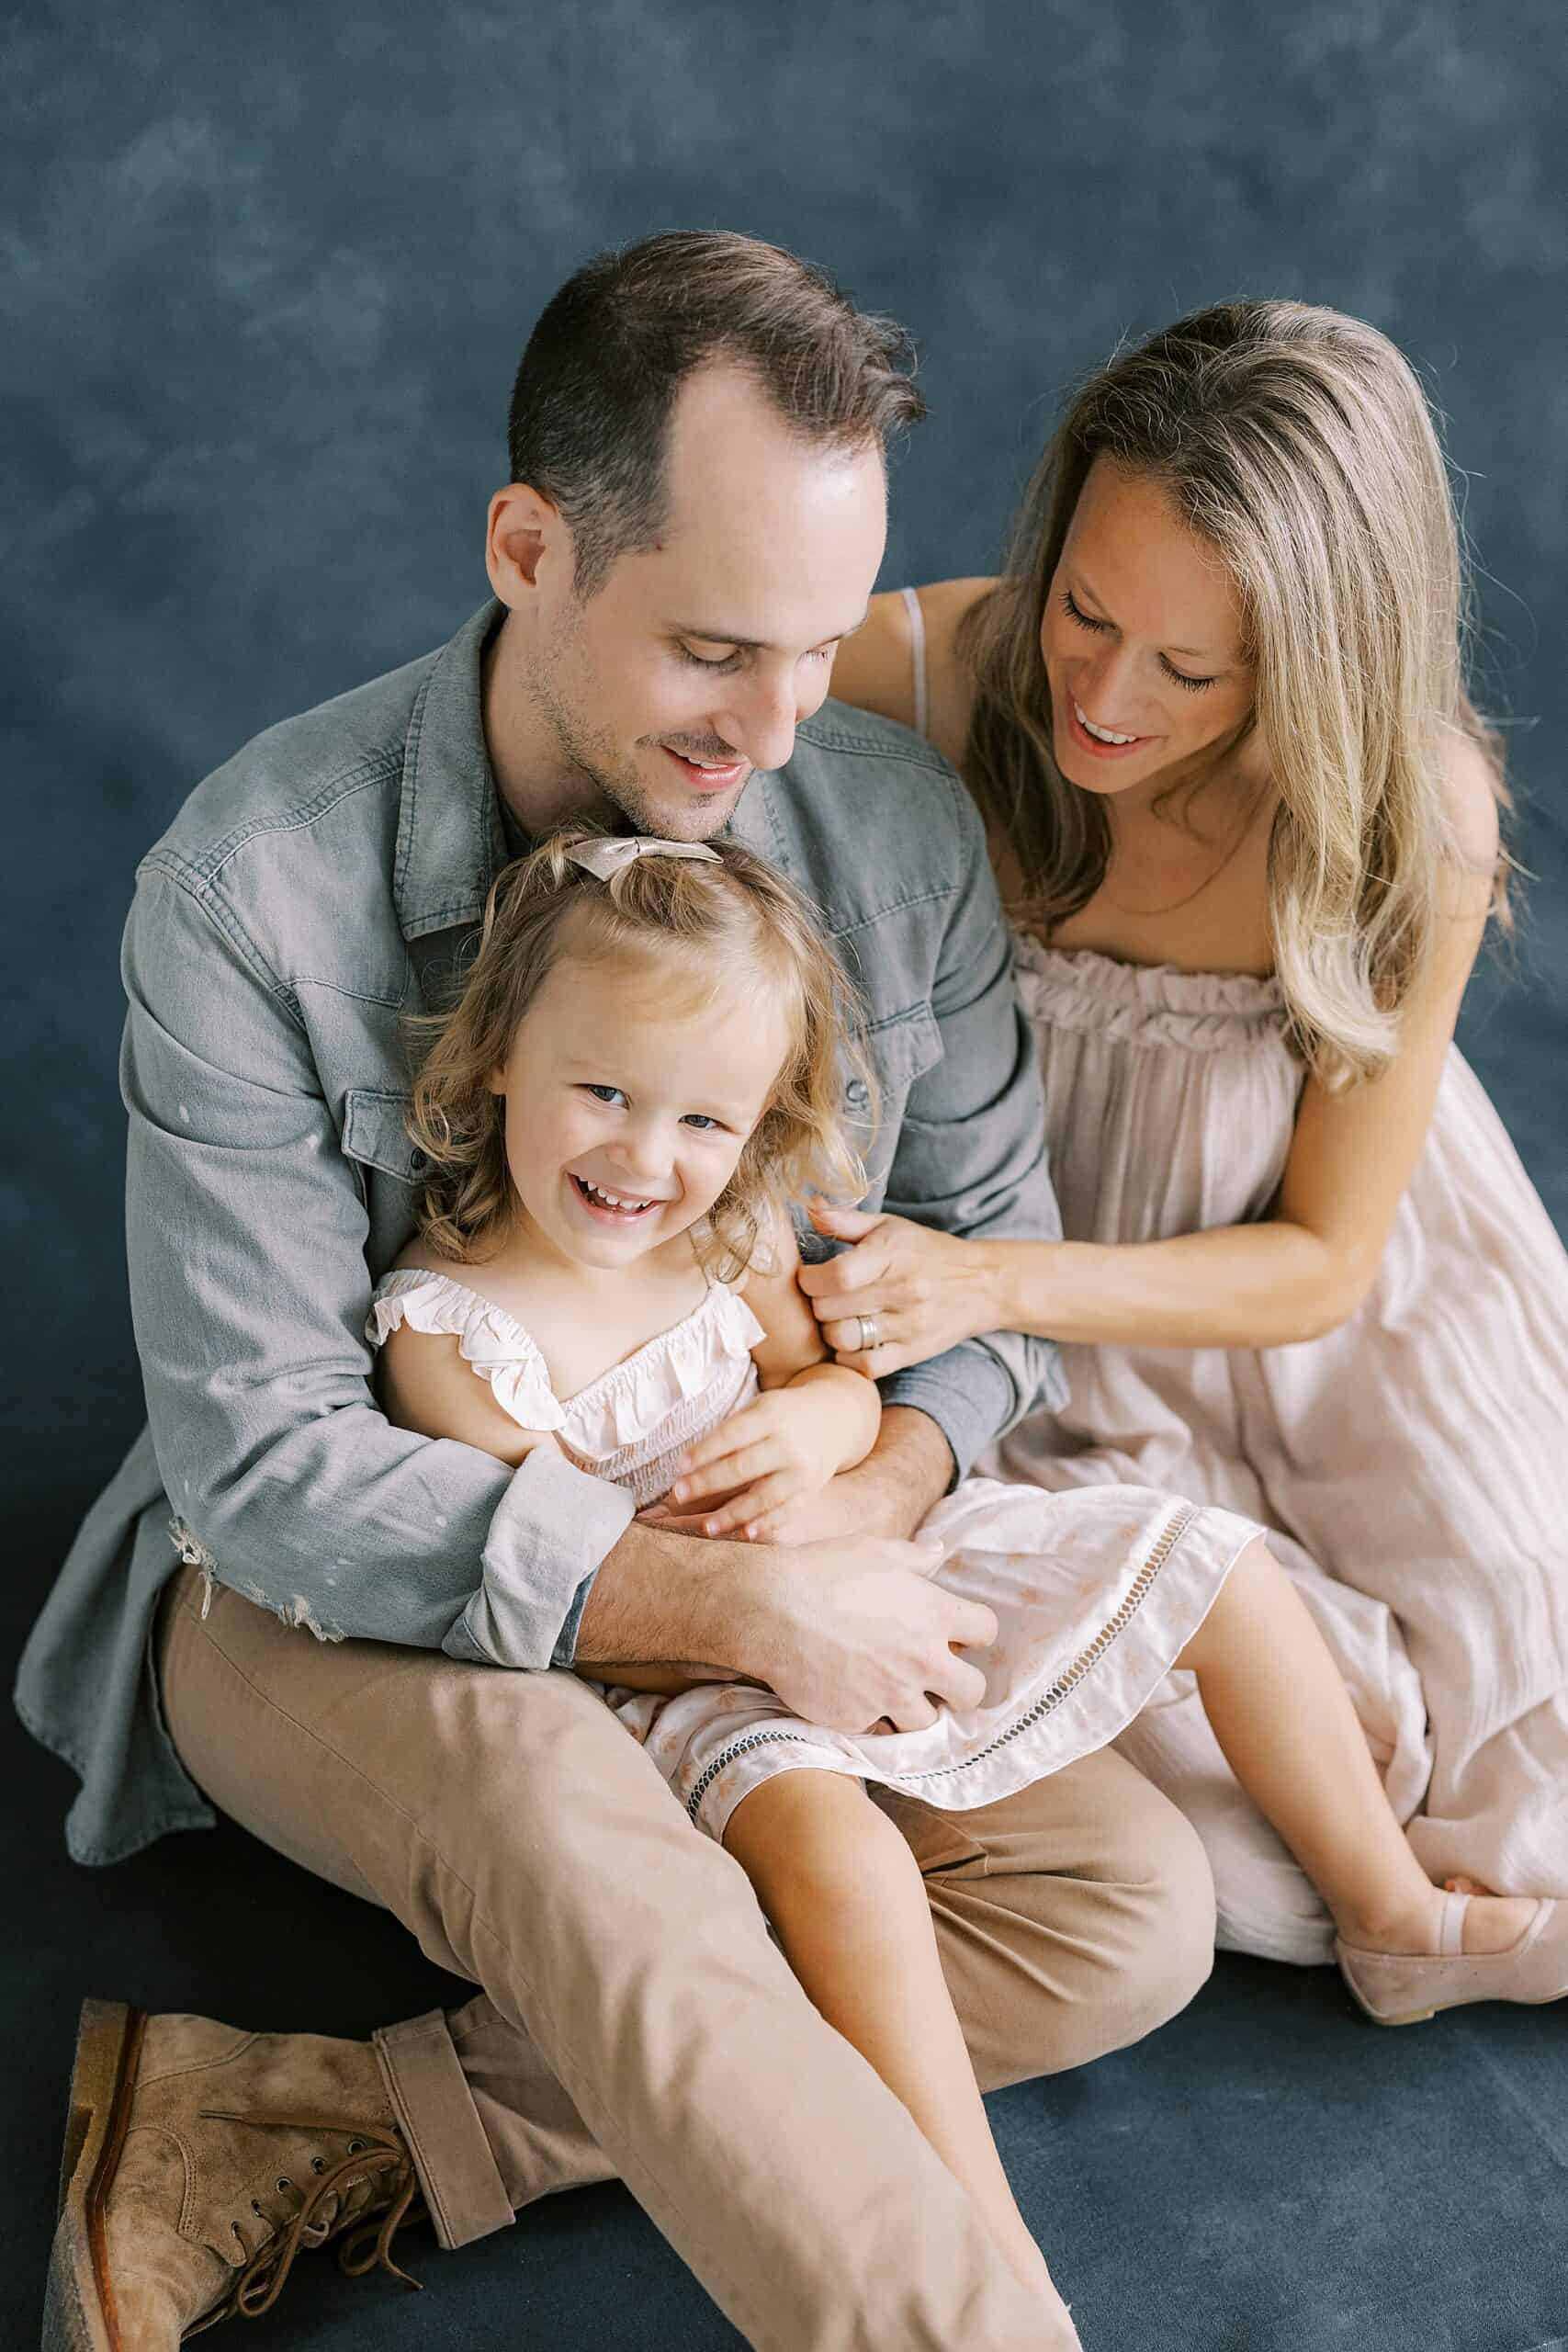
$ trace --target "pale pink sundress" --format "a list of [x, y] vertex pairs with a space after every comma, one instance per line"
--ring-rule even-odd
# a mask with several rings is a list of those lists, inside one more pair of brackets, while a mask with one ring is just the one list
[[[1515, 1894], [1568, 1894], [1568, 1258], [1482, 1087], [1457, 1050], [1450, 1051], [1427, 1140], [1366, 1303], [1325, 1338], [1267, 1351], [1066, 1347], [1069, 1403], [1016, 1426], [981, 1466], [1059, 1494], [1135, 1479], [1261, 1521], [1329, 1642], [1415, 1850], [1436, 1881], [1458, 1871]], [[1259, 1219], [1269, 1214], [1291, 1146], [1303, 1079], [1275, 980], [1127, 966], [1094, 952], [1060, 953], [1021, 939], [1018, 980], [1043, 1055], [1051, 1173], [1068, 1239], [1131, 1244]], [[1188, 1674], [1175, 1674], [1117, 1747], [1184, 1808], [1203, 1838], [1216, 1878], [1222, 1945], [1294, 1962], [1327, 1960], [1333, 1930], [1321, 1899], [1229, 1772]]]
[[[739, 1798], [777, 1771], [813, 1767], [879, 1782], [943, 1809], [966, 1810], [1009, 1795], [1114, 1740], [1159, 1686], [1207, 1612], [1234, 1562], [1258, 1531], [1249, 1519], [1138, 1486], [1098, 1484], [1061, 1495], [971, 1478], [938, 1505], [924, 1524], [950, 1547], [938, 1580], [995, 1610], [999, 1638], [989, 1649], [965, 1653], [987, 1674], [987, 1698], [976, 1710], [942, 1712], [930, 1729], [891, 1734], [842, 1734], [802, 1721], [772, 1693], [739, 1685], [707, 1685], [670, 1700], [615, 1687], [605, 1701], [648, 1751], [698, 1826], [717, 1839]], [[742, 1296], [716, 1282], [691, 1315], [565, 1401], [555, 1397], [539, 1349], [516, 1319], [465, 1285], [441, 1275], [406, 1269], [385, 1277], [375, 1291], [367, 1334], [378, 1347], [399, 1325], [457, 1337], [460, 1352], [521, 1428], [548, 1432], [579, 1466], [628, 1487], [640, 1507], [666, 1491], [681, 1451], [757, 1393], [751, 1351], [763, 1333]]]
[[[1432, 1879], [1462, 1872], [1509, 1894], [1568, 1895], [1568, 1257], [1484, 1091], [1456, 1048], [1450, 1050], [1427, 1139], [1368, 1299], [1349, 1322], [1325, 1338], [1268, 1351], [1066, 1347], [1068, 1405], [1025, 1419], [979, 1466], [1059, 1493], [1136, 1478], [1261, 1521], [1336, 1655], [1394, 1808]], [[1049, 1161], [1067, 1239], [1133, 1244], [1262, 1219], [1269, 1212], [1292, 1140], [1304, 1071], [1287, 1044], [1283, 996], [1275, 979], [1141, 967], [1018, 940], [1020, 990], [1043, 1055]], [[1332, 1958], [1333, 1925], [1322, 1899], [1230, 1772], [1189, 1675], [1177, 1672], [1116, 1747], [1184, 1809], [1202, 1837], [1216, 1880], [1220, 1946], [1305, 1964]], [[924, 616], [908, 587], [917, 731], [928, 729]]]

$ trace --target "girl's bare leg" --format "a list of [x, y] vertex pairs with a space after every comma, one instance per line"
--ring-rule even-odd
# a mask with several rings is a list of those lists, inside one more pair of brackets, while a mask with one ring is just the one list
[[859, 1781], [829, 1771], [803, 1769], [781, 1772], [745, 1795], [729, 1818], [722, 1841], [745, 1869], [798, 1981], [823, 2017], [867, 2058], [968, 2192], [1013, 2270], [1061, 2309], [1043, 2256], [1017, 2208], [996, 2149], [959, 2023], [945, 1984], [923, 1883], [910, 1849], [894, 1824], [869, 1801]]
[[[1324, 1897], [1347, 1944], [1413, 1955], [1438, 1951], [1441, 1895], [1418, 1863], [1388, 1803], [1347, 1690], [1310, 1612], [1261, 1537], [1240, 1556], [1203, 1624], [1176, 1662], [1194, 1671], [1212, 1727], [1238, 1780], [1265, 1814]], [[1464, 1951], [1474, 1953], [1500, 1952], [1517, 1941], [1537, 1909], [1532, 1900], [1473, 1898], [1464, 1918]]]

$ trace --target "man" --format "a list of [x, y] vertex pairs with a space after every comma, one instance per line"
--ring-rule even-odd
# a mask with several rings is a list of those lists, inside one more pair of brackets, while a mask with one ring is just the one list
[[[51, 2278], [54, 2340], [151, 2352], [204, 2318], [271, 2300], [300, 2244], [367, 2232], [382, 2262], [418, 2190], [447, 2247], [491, 2231], [544, 2192], [619, 2173], [749, 2340], [764, 2346], [1042, 2344], [1042, 2319], [905, 2110], [804, 2000], [731, 1859], [694, 1833], [651, 1763], [578, 1677], [751, 1676], [818, 1721], [915, 1727], [975, 1687], [962, 1647], [991, 1638], [990, 1614], [943, 1592], [910, 1532], [982, 1445], [1060, 1376], [1039, 1344], [1004, 1334], [888, 1380], [880, 1443], [773, 1549], [634, 1524], [629, 1498], [538, 1448], [519, 1468], [391, 1428], [375, 1408], [363, 1327], [369, 1292], [412, 1222], [404, 1017], [441, 997], [502, 859], [567, 815], [688, 840], [732, 827], [806, 887], [862, 989], [884, 1102], [870, 1198], [964, 1233], [1054, 1234], [1037, 1084], [978, 823], [952, 771], [899, 729], [823, 706], [837, 643], [863, 616], [884, 550], [886, 440], [920, 413], [897, 330], [856, 313], [822, 276], [778, 250], [737, 237], [670, 235], [591, 263], [549, 304], [524, 356], [511, 410], [511, 483], [491, 501], [485, 557], [495, 598], [442, 651], [264, 735], [198, 788], [141, 869], [126, 944], [130, 1273], [150, 1426], [86, 1523], [28, 1649], [17, 1698], [28, 1724], [82, 1772], [72, 1851], [105, 1861], [221, 1806], [285, 1853], [394, 1911], [431, 1956], [483, 1988], [474, 2002], [346, 2042], [86, 2006], [78, 2055], [73, 2175]], [[1004, 1804], [958, 1817], [889, 1800], [925, 1871], [944, 1963], [984, 2086], [1077, 2064], [1145, 2032], [1186, 2002], [1209, 1968], [1213, 1905], [1197, 1841], [1165, 1802], [1109, 1753]]]

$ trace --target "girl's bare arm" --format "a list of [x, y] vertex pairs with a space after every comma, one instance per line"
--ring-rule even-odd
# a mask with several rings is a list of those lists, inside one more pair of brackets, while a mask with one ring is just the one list
[[702, 1532], [711, 1536], [742, 1532], [753, 1542], [773, 1535], [785, 1507], [825, 1488], [840, 1472], [863, 1464], [876, 1443], [881, 1421], [881, 1397], [869, 1377], [834, 1363], [796, 1280], [800, 1262], [792, 1227], [783, 1219], [770, 1242], [768, 1272], [750, 1273], [745, 1295], [765, 1335], [752, 1349], [763, 1394], [686, 1451], [669, 1500], [682, 1515], [700, 1511]]
[[539, 1444], [554, 1445], [547, 1433], [523, 1430], [496, 1400], [492, 1388], [461, 1355], [456, 1335], [421, 1331], [405, 1322], [389, 1335], [377, 1360], [377, 1385], [383, 1410], [392, 1423], [430, 1438], [457, 1440], [515, 1465]]

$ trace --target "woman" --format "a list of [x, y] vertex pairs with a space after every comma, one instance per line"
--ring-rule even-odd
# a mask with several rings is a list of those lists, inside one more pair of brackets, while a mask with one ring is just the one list
[[[1439, 1883], [1551, 1895], [1568, 1888], [1568, 1258], [1451, 1035], [1489, 915], [1506, 915], [1496, 747], [1467, 702], [1461, 673], [1462, 574], [1445, 469], [1423, 396], [1407, 365], [1381, 334], [1337, 313], [1291, 303], [1235, 303], [1198, 314], [1107, 366], [1075, 401], [1026, 497], [1006, 576], [883, 596], [839, 660], [835, 693], [919, 728], [960, 766], [987, 818], [1003, 896], [1019, 933], [1020, 987], [1043, 1056], [1050, 1154], [1066, 1230], [1061, 1244], [964, 1243], [894, 1218], [825, 1214], [824, 1227], [858, 1246], [804, 1279], [840, 1360], [880, 1374], [991, 1328], [1027, 1328], [1064, 1342], [1072, 1401], [1014, 1430], [989, 1467], [1055, 1489], [1108, 1479], [1165, 1487], [1264, 1521], [1330, 1641], [1412, 1844]], [[1187, 1683], [1179, 1675], [1121, 1744], [1194, 1815], [1216, 1868], [1223, 1942], [1277, 1958], [1326, 1959], [1329, 1924], [1309, 1886], [1228, 1776]]]

